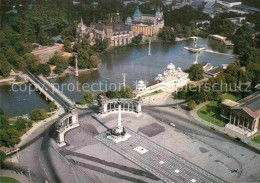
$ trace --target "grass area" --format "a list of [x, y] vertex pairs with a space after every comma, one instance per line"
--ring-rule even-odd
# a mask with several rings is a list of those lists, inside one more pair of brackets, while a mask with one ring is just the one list
[[252, 139], [252, 141], [257, 142], [255, 143], [260, 143], [260, 134], [255, 135]]
[[0, 177], [0, 183], [18, 183], [20, 182], [15, 179], [10, 177], [9, 177]]
[[[215, 125], [222, 127], [224, 127], [228, 122], [229, 121], [225, 119], [220, 116], [221, 112], [221, 108], [219, 107], [217, 102], [215, 101], [213, 101], [209, 103], [209, 104], [202, 107], [197, 111], [197, 115], [204, 120], [214, 124]], [[240, 96], [228, 93], [222, 96], [223, 100], [226, 99], [228, 99], [236, 101], [240, 99]]]
[[163, 92], [164, 91], [160, 89], [160, 90], [155, 91], [147, 94], [142, 95], [142, 97], [146, 97], [158, 94]]
[[239, 101], [237, 100], [241, 99], [241, 96], [233, 94], [227, 93], [228, 94], [224, 94], [222, 98], [225, 99], [229, 99], [235, 101]]
[[[210, 104], [204, 106], [197, 111], [197, 115], [204, 120], [208, 121], [209, 122], [214, 124], [215, 125], [222, 127], [224, 127], [228, 121], [224, 119], [223, 120], [221, 116], [220, 118], [221, 110], [218, 106], [217, 102], [215, 101], [212, 102], [208, 103]], [[206, 111], [209, 110], [206, 108], [210, 108], [211, 112]]]

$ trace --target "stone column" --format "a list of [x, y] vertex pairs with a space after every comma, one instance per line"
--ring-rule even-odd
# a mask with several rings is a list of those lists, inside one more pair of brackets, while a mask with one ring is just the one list
[[249, 125], [250, 121], [251, 120], [247, 119], [247, 130], [249, 130]]
[[252, 121], [252, 125], [251, 128], [253, 132], [255, 128], [255, 120]]
[[106, 103], [108, 102], [104, 103], [104, 107], [103, 112], [106, 113], [107, 111], [107, 107], [108, 103]]
[[139, 102], [137, 105], [137, 111], [138, 113], [141, 112], [141, 104]]

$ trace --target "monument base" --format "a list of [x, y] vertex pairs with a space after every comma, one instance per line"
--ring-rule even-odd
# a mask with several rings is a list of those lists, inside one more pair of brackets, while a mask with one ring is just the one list
[[109, 130], [106, 132], [107, 136], [107, 138], [111, 140], [116, 143], [122, 142], [128, 140], [131, 136], [130, 134], [126, 133], [123, 127], [117, 127], [115, 128], [114, 128], [110, 130]]

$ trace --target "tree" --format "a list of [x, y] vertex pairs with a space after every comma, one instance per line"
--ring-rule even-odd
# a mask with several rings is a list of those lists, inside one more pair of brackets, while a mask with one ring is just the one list
[[0, 129], [2, 129], [6, 130], [10, 128], [9, 121], [8, 117], [4, 114], [1, 114], [0, 117]]
[[190, 100], [187, 105], [189, 110], [192, 110], [196, 108], [196, 104], [194, 100]]
[[133, 98], [133, 89], [129, 86], [124, 86], [126, 87], [122, 87], [119, 92], [119, 96], [122, 98]]
[[89, 91], [85, 93], [84, 98], [86, 102], [86, 103], [91, 104], [93, 103], [93, 93]]
[[222, 18], [218, 16], [216, 16], [212, 21], [211, 19], [210, 26], [210, 31], [215, 34], [219, 34], [223, 36], [230, 37], [233, 35], [235, 28], [234, 24], [228, 19]]
[[56, 55], [55, 53], [51, 59], [50, 59], [48, 63], [56, 66], [56, 69], [55, 67], [54, 72], [57, 74], [59, 74], [63, 73], [66, 68], [67, 70], [68, 64], [68, 63], [67, 59], [63, 57], [63, 56], [58, 53], [56, 53]]
[[0, 65], [0, 75], [2, 75], [4, 77], [8, 77], [10, 74], [10, 72], [12, 68], [11, 64], [8, 62], [5, 56], [6, 55], [0, 54], [0, 62], [1, 60]]
[[0, 149], [0, 169], [6, 157], [6, 154], [2, 151]]
[[55, 103], [56, 102], [51, 101], [53, 102], [50, 102], [48, 106], [49, 106], [50, 110], [53, 111], [57, 109], [57, 107]]
[[189, 78], [193, 81], [198, 81], [204, 78], [204, 72], [202, 66], [199, 64], [193, 64], [189, 69]]
[[38, 73], [44, 75], [42, 76], [48, 77], [50, 75], [51, 71], [50, 66], [47, 64], [40, 64], [38, 67]]
[[248, 46], [251, 46], [252, 44], [252, 30], [250, 26], [246, 24], [243, 24], [236, 32], [233, 38], [234, 46], [234, 53], [239, 54], [241, 53], [241, 50]]
[[28, 53], [24, 55], [24, 59], [26, 63], [28, 70], [33, 73], [37, 73], [38, 69], [38, 67], [40, 63], [39, 57], [36, 56], [32, 54]]
[[208, 106], [207, 104], [206, 109], [207, 113], [209, 113], [209, 115], [212, 111], [212, 110], [211, 106]]
[[118, 95], [117, 91], [112, 90], [108, 90], [108, 92], [107, 90], [105, 94], [106, 96], [107, 97], [110, 99], [117, 98], [118, 96]]
[[142, 35], [140, 34], [138, 35], [133, 38], [132, 39], [132, 43], [137, 45], [141, 43], [142, 39]]
[[94, 55], [92, 55], [91, 57], [90, 55], [89, 62], [89, 68], [96, 68], [101, 64], [101, 60], [99, 59], [100, 58]]
[[17, 119], [14, 125], [15, 129], [19, 131], [23, 130], [24, 129], [28, 128], [32, 126], [32, 121], [28, 120], [29, 119], [20, 118], [18, 119]]
[[47, 111], [44, 109], [33, 109], [30, 114], [29, 117], [30, 119], [34, 121], [43, 120], [47, 118], [48, 116]]
[[12, 147], [16, 144], [17, 144], [21, 141], [20, 139], [19, 132], [15, 129], [8, 129], [7, 132], [8, 138], [7, 143], [7, 147]]
[[165, 25], [159, 34], [158, 37], [163, 40], [166, 41], [175, 41], [176, 36], [174, 32], [170, 27], [166, 26]]

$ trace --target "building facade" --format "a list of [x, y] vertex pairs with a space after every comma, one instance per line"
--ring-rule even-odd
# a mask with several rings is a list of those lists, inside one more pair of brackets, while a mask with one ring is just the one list
[[260, 109], [260, 91], [259, 91], [247, 97], [242, 99], [237, 102], [227, 99], [224, 100], [221, 105], [221, 117], [222, 117], [228, 120], [230, 122], [225, 126], [228, 128], [243, 134], [243, 135], [250, 136], [254, 134], [258, 131], [259, 127]]
[[100, 41], [102, 42], [107, 38], [110, 42], [110, 46], [120, 46], [125, 45], [131, 43], [132, 39], [134, 36], [133, 31], [132, 31], [130, 26], [124, 23], [120, 20], [119, 13], [113, 22], [112, 18], [111, 21], [107, 24], [99, 22], [100, 23], [92, 23], [89, 28], [83, 23], [82, 18], [76, 30], [76, 35], [78, 40], [80, 40], [85, 37], [89, 39], [91, 45], [93, 45]]
[[174, 64], [170, 63], [167, 67], [163, 74], [158, 74], [158, 75], [155, 79], [155, 81], [156, 83], [148, 87], [147, 87], [145, 82], [141, 80], [137, 83], [136, 88], [136, 96], [138, 97], [155, 91], [162, 90], [170, 88], [174, 88], [176, 90], [186, 85], [189, 80], [188, 78], [189, 74], [182, 71], [182, 70], [179, 66], [176, 70]]
[[155, 14], [156, 15], [150, 14], [142, 14], [138, 6], [133, 16], [126, 19], [125, 24], [131, 26], [131, 30], [133, 31], [135, 35], [139, 35], [140, 34], [145, 36], [149, 36], [156, 35], [158, 34], [161, 28], [163, 28], [164, 24], [163, 12], [160, 11], [160, 9], [159, 7]]

